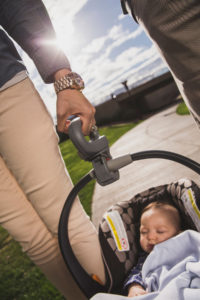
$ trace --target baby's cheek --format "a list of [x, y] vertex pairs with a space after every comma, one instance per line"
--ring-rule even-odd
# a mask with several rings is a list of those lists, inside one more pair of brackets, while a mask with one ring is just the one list
[[147, 246], [147, 244], [143, 239], [140, 243], [141, 246], [143, 250], [145, 250]]

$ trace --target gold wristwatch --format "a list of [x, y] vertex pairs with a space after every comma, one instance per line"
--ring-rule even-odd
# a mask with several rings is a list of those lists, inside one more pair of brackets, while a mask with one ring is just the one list
[[63, 90], [68, 89], [73, 89], [78, 90], [80, 91], [84, 89], [84, 82], [80, 75], [74, 72], [71, 72], [67, 74], [54, 82], [54, 86], [56, 93], [58, 93]]

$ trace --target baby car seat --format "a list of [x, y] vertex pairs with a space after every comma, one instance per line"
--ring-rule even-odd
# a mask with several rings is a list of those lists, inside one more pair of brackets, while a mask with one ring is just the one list
[[104, 215], [99, 227], [99, 237], [102, 250], [102, 254], [104, 259], [106, 274], [106, 290], [110, 293], [115, 293], [120, 294], [122, 289], [122, 285], [130, 269], [135, 265], [140, 248], [139, 243], [139, 222], [142, 210], [145, 206], [154, 201], [163, 201], [166, 196], [171, 196], [171, 204], [173, 205], [179, 210], [181, 217], [183, 229], [192, 229], [200, 232], [200, 190], [196, 183], [188, 179], [181, 179], [176, 182], [151, 188], [143, 192], [138, 194], [128, 201], [122, 201], [112, 206]]
[[135, 196], [130, 200], [117, 203], [106, 212], [100, 225], [99, 232], [99, 238], [105, 265], [106, 281], [106, 285], [101, 285], [96, 275], [92, 276], [86, 272], [77, 259], [72, 249], [69, 238], [68, 231], [70, 210], [76, 197], [81, 189], [93, 179], [96, 179], [99, 184], [103, 186], [111, 183], [119, 179], [119, 169], [135, 161], [143, 159], [155, 158], [172, 160], [185, 166], [191, 169], [200, 175], [200, 164], [188, 158], [173, 152], [155, 150], [145, 151], [124, 155], [120, 157], [112, 159], [110, 154], [108, 141], [105, 136], [100, 136], [97, 130], [91, 133], [89, 142], [84, 137], [81, 130], [81, 122], [79, 118], [75, 118], [71, 123], [69, 130], [69, 136], [76, 148], [77, 148], [82, 159], [92, 162], [93, 169], [80, 180], [74, 187], [69, 194], [64, 205], [60, 218], [58, 234], [60, 248], [65, 262], [78, 286], [89, 300], [96, 293], [102, 292], [115, 293], [120, 294], [124, 279], [131, 268], [135, 265], [140, 248], [139, 245], [139, 223], [141, 212], [146, 205], [157, 200], [163, 201], [165, 195], [171, 196], [171, 201], [173, 205], [177, 207], [180, 212], [182, 221], [184, 225], [182, 229], [192, 229], [200, 231], [200, 191], [197, 185], [193, 182], [187, 179], [182, 179], [174, 183], [164, 185], [152, 188]]

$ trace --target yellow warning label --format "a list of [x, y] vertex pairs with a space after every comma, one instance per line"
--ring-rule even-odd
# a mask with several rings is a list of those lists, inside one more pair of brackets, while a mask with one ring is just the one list
[[108, 224], [114, 239], [116, 244], [118, 251], [129, 251], [130, 248], [128, 239], [125, 227], [122, 219], [118, 211], [113, 211], [105, 214], [105, 216], [104, 216]]

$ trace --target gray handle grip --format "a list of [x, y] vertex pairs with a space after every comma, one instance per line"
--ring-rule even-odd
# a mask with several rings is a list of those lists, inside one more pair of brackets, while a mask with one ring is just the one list
[[70, 138], [74, 145], [77, 149], [82, 159], [89, 161], [91, 161], [98, 155], [103, 152], [108, 151], [109, 153], [109, 147], [108, 142], [105, 136], [99, 136], [96, 132], [96, 134], [92, 133], [90, 136], [90, 140], [88, 142], [85, 138], [82, 132], [81, 127], [81, 122], [80, 118], [76, 118], [71, 121], [71, 122], [68, 133]]
[[81, 158], [88, 161], [92, 162], [94, 169], [94, 176], [97, 180], [100, 185], [106, 185], [111, 183], [119, 179], [119, 169], [131, 163], [132, 159], [129, 154], [115, 159], [112, 159], [109, 148], [108, 139], [104, 136], [99, 136], [98, 131], [92, 132], [90, 135], [90, 139], [91, 140], [87, 141], [84, 136], [81, 129], [81, 122], [80, 118], [76, 118], [71, 121], [68, 132], [70, 138], [74, 145], [77, 149]]

